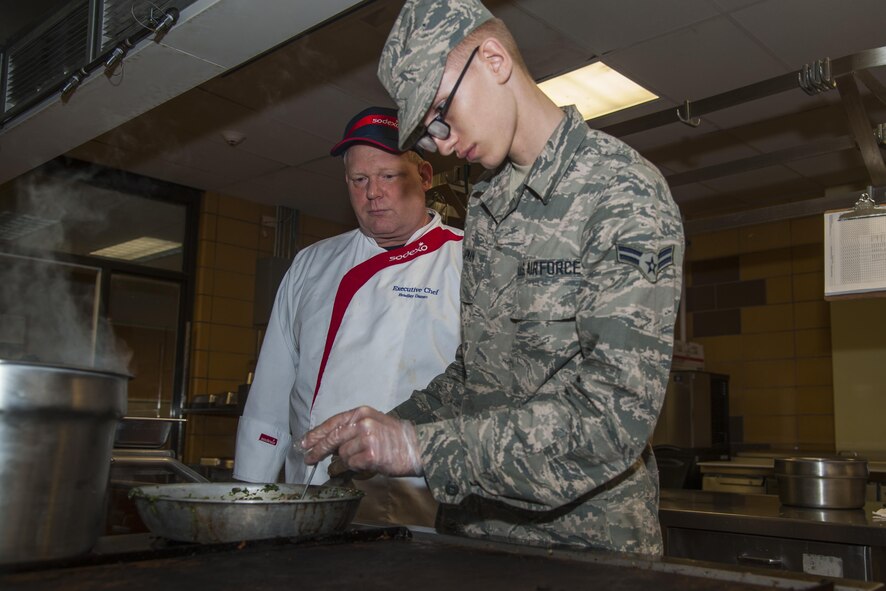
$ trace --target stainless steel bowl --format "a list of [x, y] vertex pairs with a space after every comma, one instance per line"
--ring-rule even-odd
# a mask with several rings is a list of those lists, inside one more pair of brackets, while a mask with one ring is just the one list
[[830, 457], [790, 457], [775, 459], [774, 472], [778, 483], [779, 497], [782, 504], [801, 507], [829, 509], [857, 509], [863, 507], [865, 502], [868, 471], [867, 460], [860, 458]]
[[153, 534], [172, 540], [205, 543], [217, 543], [283, 537], [297, 537], [324, 534], [342, 530], [353, 520], [363, 493], [357, 489], [326, 486], [310, 486], [305, 498], [301, 499], [305, 486], [298, 484], [251, 484], [231, 482], [227, 483], [196, 483], [146, 486], [135, 488], [130, 492], [142, 520]]

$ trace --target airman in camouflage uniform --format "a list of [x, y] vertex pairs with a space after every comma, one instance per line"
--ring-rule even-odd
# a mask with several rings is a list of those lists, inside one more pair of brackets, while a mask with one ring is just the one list
[[[620, 140], [589, 128], [576, 110], [570, 106], [525, 175], [516, 177], [512, 160], [505, 160], [488, 183], [477, 184], [470, 199], [465, 230], [461, 300], [462, 343], [453, 365], [391, 413], [414, 430], [414, 450], [433, 496], [442, 504], [436, 525], [443, 532], [539, 545], [574, 545], [658, 556], [662, 551], [658, 514], [658, 474], [649, 443], [666, 390], [682, 275], [683, 235], [679, 212], [659, 171]], [[450, 50], [491, 14], [476, 0], [407, 0], [389, 38], [379, 65], [379, 77], [400, 106], [400, 145], [410, 145], [423, 134]]]

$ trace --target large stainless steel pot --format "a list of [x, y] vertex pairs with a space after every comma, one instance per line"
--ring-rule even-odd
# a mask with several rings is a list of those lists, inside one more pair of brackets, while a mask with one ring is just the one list
[[93, 370], [0, 360], [0, 508], [0, 565], [67, 557], [86, 552], [95, 544], [101, 531], [114, 435], [118, 419], [125, 414], [127, 398], [127, 376]]
[[774, 472], [778, 483], [779, 495], [782, 504], [810, 508], [835, 509], [856, 509], [864, 506], [868, 476], [868, 467], [866, 459], [843, 457], [790, 457], [775, 459]]
[[205, 543], [215, 543], [283, 537], [296, 537], [330, 533], [344, 529], [353, 520], [363, 493], [357, 489], [326, 486], [310, 486], [303, 500], [304, 484], [249, 484], [235, 483], [198, 483], [153, 485], [133, 488], [130, 493], [136, 504], [140, 517], [153, 534], [172, 540]]

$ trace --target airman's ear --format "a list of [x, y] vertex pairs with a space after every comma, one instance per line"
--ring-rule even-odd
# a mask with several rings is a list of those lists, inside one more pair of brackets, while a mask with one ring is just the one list
[[480, 44], [478, 53], [482, 60], [490, 69], [496, 79], [500, 83], [504, 83], [508, 81], [513, 71], [513, 58], [509, 52], [497, 38], [493, 37], [489, 37]]

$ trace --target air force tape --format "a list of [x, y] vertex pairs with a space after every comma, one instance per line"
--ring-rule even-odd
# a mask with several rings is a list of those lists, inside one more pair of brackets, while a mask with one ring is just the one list
[[662, 249], [657, 252], [651, 252], [641, 251], [625, 245], [616, 244], [617, 261], [637, 267], [640, 271], [649, 281], [653, 283], [657, 282], [660, 273], [669, 266], [673, 265], [674, 259], [674, 246], [669, 246]]

